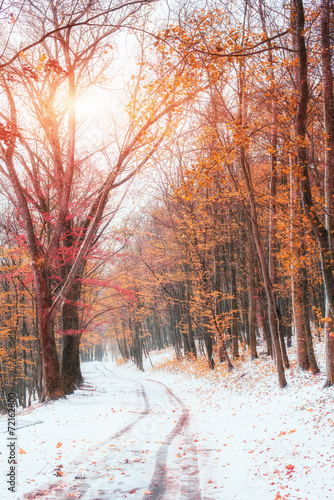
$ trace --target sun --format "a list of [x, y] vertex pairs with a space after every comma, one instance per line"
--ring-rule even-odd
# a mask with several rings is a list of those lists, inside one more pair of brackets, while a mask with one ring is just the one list
[[104, 90], [100, 89], [95, 89], [77, 98], [76, 103], [76, 113], [78, 121], [86, 121], [90, 122], [103, 117], [107, 112], [109, 104], [110, 97], [108, 92]]

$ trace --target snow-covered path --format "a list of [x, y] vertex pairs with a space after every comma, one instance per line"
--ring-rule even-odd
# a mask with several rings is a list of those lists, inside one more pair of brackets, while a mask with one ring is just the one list
[[[18, 490], [13, 495], [4, 488], [0, 493], [1, 500], [18, 500], [39, 498], [54, 499], [80, 498], [88, 500], [119, 500], [123, 498], [173, 500], [332, 500], [334, 496], [334, 426], [334, 388], [322, 391], [323, 375], [317, 377], [292, 369], [287, 372], [288, 387], [280, 391], [270, 360], [243, 364], [226, 378], [216, 373], [201, 375], [175, 371], [168, 363], [166, 370], [152, 370], [147, 365], [145, 373], [139, 373], [131, 363], [121, 366], [110, 363], [87, 363], [83, 365], [85, 386], [65, 400], [21, 410], [17, 415], [18, 459]], [[5, 479], [8, 466], [6, 462], [6, 416], [0, 418], [0, 477]], [[170, 358], [171, 352], [154, 353], [154, 363], [164, 356]]]
[[[150, 380], [142, 381], [121, 377], [102, 363], [86, 364], [85, 375], [86, 387], [66, 402], [43, 406], [38, 413], [48, 425], [48, 436], [44, 435], [44, 424], [28, 425], [31, 419], [25, 415], [19, 416], [18, 434], [20, 450], [25, 453], [19, 454], [19, 480], [22, 490], [17, 498], [73, 498], [110, 500], [131, 496], [134, 500], [143, 498], [160, 499], [166, 498], [200, 500], [196, 447], [191, 433], [189, 411], [181, 400], [163, 383]], [[28, 486], [20, 481], [25, 476], [31, 477], [30, 484], [39, 483], [39, 487], [28, 493], [22, 493]], [[45, 447], [45, 455], [41, 448], [38, 454], [34, 453], [34, 445], [40, 446], [41, 440]], [[47, 456], [53, 441], [54, 456]], [[34, 455], [34, 465], [28, 458]], [[63, 407], [62, 413], [56, 410], [59, 406]], [[42, 478], [48, 479], [43, 485]], [[81, 449], [77, 455], [75, 449]]]

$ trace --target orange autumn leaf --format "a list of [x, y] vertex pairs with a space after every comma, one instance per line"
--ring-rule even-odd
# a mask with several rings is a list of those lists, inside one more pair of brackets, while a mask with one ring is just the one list
[[61, 441], [60, 443], [59, 441], [56, 446], [56, 448], [60, 448], [62, 445]]
[[26, 451], [21, 448], [19, 448], [19, 454], [26, 454]]

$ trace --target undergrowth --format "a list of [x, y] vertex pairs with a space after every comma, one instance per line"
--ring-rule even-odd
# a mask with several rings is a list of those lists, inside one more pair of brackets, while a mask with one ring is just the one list
[[[161, 371], [198, 378], [204, 378], [213, 383], [218, 382], [222, 383], [226, 388], [230, 388], [236, 390], [255, 385], [262, 382], [267, 379], [268, 383], [275, 382], [276, 369], [274, 361], [263, 353], [256, 359], [251, 360], [247, 350], [240, 349], [240, 357], [232, 360], [233, 366], [233, 370], [229, 372], [227, 366], [227, 362], [220, 362], [215, 359], [215, 370], [210, 370], [206, 356], [199, 355], [197, 359], [192, 355], [178, 360], [175, 356], [155, 363], [153, 370], [157, 371]], [[295, 352], [295, 345], [287, 349], [288, 355], [290, 362], [290, 368], [286, 370], [286, 374], [289, 375], [290, 382], [296, 377], [302, 383], [303, 379], [317, 379], [319, 375], [314, 375], [310, 372], [303, 372], [297, 368]], [[315, 338], [314, 345], [317, 359], [321, 368], [324, 366], [324, 356], [323, 347], [319, 341]]]
[[233, 360], [233, 370], [229, 372], [227, 368], [227, 363], [223, 362], [216, 362], [214, 371], [209, 368], [207, 358], [204, 356], [200, 356], [196, 359], [194, 356], [190, 356], [180, 359], [175, 358], [171, 359], [166, 359], [154, 365], [154, 370], [162, 370], [175, 373], [183, 373], [198, 378], [203, 377], [220, 380], [225, 378], [239, 376], [239, 378], [243, 371], [245, 376], [247, 374], [246, 370], [249, 369], [250, 365], [256, 369], [262, 367], [267, 374], [275, 372], [275, 367], [270, 359], [262, 357], [251, 361], [249, 356], [247, 353], [243, 353], [240, 357]]

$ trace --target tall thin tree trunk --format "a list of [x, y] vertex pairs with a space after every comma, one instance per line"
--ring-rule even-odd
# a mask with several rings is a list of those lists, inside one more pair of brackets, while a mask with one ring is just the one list
[[292, 255], [291, 270], [291, 293], [293, 317], [293, 323], [295, 332], [296, 346], [296, 352], [297, 366], [303, 370], [308, 370], [310, 366], [306, 341], [306, 335], [304, 319], [304, 306], [303, 295], [302, 272], [303, 263], [301, 259], [302, 254], [301, 249], [301, 242], [302, 232], [300, 227], [301, 207], [300, 193], [298, 188], [294, 163], [292, 159], [292, 155], [290, 155], [291, 160], [290, 169], [290, 215], [291, 219], [290, 232], [290, 246]]
[[[290, 246], [292, 255], [291, 272], [291, 292], [293, 319], [294, 330], [295, 330], [297, 366], [303, 370], [308, 370], [310, 367], [306, 338], [307, 334], [306, 330], [304, 305], [303, 296], [303, 265], [304, 267], [303, 258], [304, 254], [303, 249], [303, 238], [305, 237], [302, 220], [302, 198], [301, 191], [299, 187], [300, 171], [300, 164], [299, 157], [296, 166], [295, 157], [292, 150], [290, 153], [290, 216], [291, 220], [290, 231]], [[297, 20], [293, 13], [291, 20], [295, 30], [292, 36], [292, 43], [294, 51], [298, 51], [298, 41], [296, 31], [296, 24]], [[294, 77], [295, 85], [297, 89], [301, 90], [301, 76], [299, 68], [295, 66]]]
[[[295, 21], [294, 26], [296, 37], [299, 62], [299, 100], [296, 118], [297, 152], [303, 207], [308, 217], [319, 246], [323, 279], [325, 285], [327, 318], [329, 319], [329, 326], [325, 333], [326, 369], [327, 376], [325, 387], [332, 386], [334, 382], [334, 336], [331, 335], [334, 322], [334, 284], [331, 235], [327, 228], [329, 221], [324, 226], [317, 213], [313, 204], [308, 168], [306, 144], [308, 92], [308, 78], [307, 53], [304, 34], [305, 25], [303, 0], [294, 0], [292, 16]], [[333, 76], [331, 66], [329, 19], [329, 2], [323, 1], [322, 6], [322, 15], [321, 20], [323, 79], [325, 114], [326, 144], [331, 145], [330, 149], [333, 154], [334, 136]], [[332, 196], [334, 168], [331, 156], [326, 158], [325, 171], [325, 181], [326, 187], [325, 192], [327, 208], [327, 214], [330, 214], [334, 203]]]
[[186, 289], [187, 311], [187, 326], [189, 342], [191, 352], [196, 359], [197, 357], [197, 353], [195, 341], [194, 337], [194, 333], [192, 325], [192, 321], [190, 309], [191, 295], [191, 287], [189, 281], [186, 285]]
[[250, 355], [251, 359], [257, 359], [258, 357], [257, 351], [256, 334], [256, 303], [255, 299], [254, 268], [255, 265], [253, 241], [251, 231], [251, 225], [249, 219], [247, 219], [248, 231], [247, 243], [248, 257], [248, 280], [249, 308], [248, 312], [249, 320], [249, 337]]
[[237, 294], [236, 275], [236, 271], [234, 266], [234, 262], [232, 262], [231, 271], [231, 325], [232, 347], [232, 355], [234, 359], [239, 357], [239, 350], [238, 329], [238, 325], [237, 323], [239, 318], [238, 309]]
[[[272, 51], [272, 44], [267, 32], [266, 20], [263, 5], [263, 0], [259, 0], [259, 10], [263, 31], [266, 34], [268, 51], [268, 59], [271, 84], [271, 137], [271, 143], [270, 162], [271, 166], [270, 181], [270, 195], [269, 218], [269, 249], [268, 268], [269, 278], [271, 283], [272, 291], [276, 303], [276, 266], [277, 214], [277, 151], [278, 137], [277, 126], [278, 122], [276, 85], [274, 67], [274, 63]], [[277, 321], [277, 328], [284, 366], [287, 368], [289, 367], [289, 362], [286, 350], [283, 333], [280, 320], [280, 316], [276, 313]]]
[[267, 265], [262, 246], [258, 224], [257, 217], [256, 203], [248, 165], [246, 160], [244, 151], [241, 152], [241, 168], [250, 205], [250, 211], [253, 235], [255, 244], [259, 258], [262, 272], [268, 305], [268, 318], [274, 352], [274, 356], [276, 364], [279, 386], [283, 389], [287, 384], [285, 377], [282, 353], [278, 329], [278, 322], [277, 307]]
[[[324, 108], [325, 146], [325, 189], [326, 211], [326, 225], [331, 266], [333, 268], [333, 245], [332, 234], [334, 223], [334, 106], [333, 83], [330, 22], [331, 6], [330, 0], [322, 0], [321, 7], [321, 49], [323, 94]], [[332, 299], [327, 292], [326, 302], [326, 317], [330, 317], [330, 322], [326, 324], [325, 331], [326, 373], [327, 377], [325, 387], [334, 385], [334, 317], [333, 310], [334, 304], [329, 308], [329, 303]], [[331, 285], [326, 285], [327, 291]]]
[[[276, 305], [273, 288], [270, 279], [268, 267], [261, 242], [257, 213], [256, 203], [250, 168], [246, 156], [246, 150], [242, 141], [237, 149], [239, 149], [240, 168], [249, 202], [250, 208], [250, 216], [254, 241], [256, 247], [260, 262], [268, 304], [268, 317], [276, 366], [279, 386], [283, 389], [287, 384], [285, 377], [283, 361], [278, 328], [278, 318]], [[239, 69], [238, 88], [238, 118], [237, 120], [241, 135], [243, 130], [247, 123], [247, 99], [245, 99], [245, 85], [246, 81], [245, 72], [245, 61], [240, 57]], [[246, 5], [244, 23], [246, 18], [247, 3]]]

